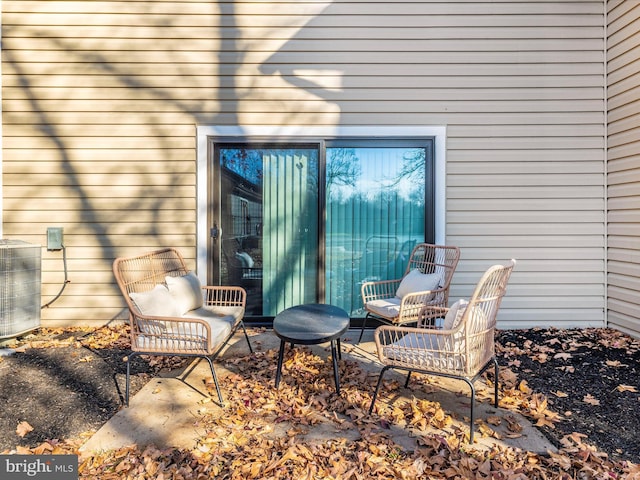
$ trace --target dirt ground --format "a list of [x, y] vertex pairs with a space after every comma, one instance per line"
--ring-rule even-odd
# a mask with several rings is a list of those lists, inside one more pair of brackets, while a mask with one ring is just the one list
[[[104, 329], [102, 333], [94, 334], [92, 330], [39, 329], [19, 339], [17, 344], [1, 350], [5, 352], [0, 357], [0, 403], [2, 410], [0, 417], [0, 451], [10, 449], [18, 445], [32, 447], [50, 439], [66, 439], [90, 435], [104, 424], [122, 407], [124, 400], [126, 365], [124, 361], [128, 352], [129, 342], [126, 331]], [[163, 368], [171, 368], [180, 364], [180, 359], [157, 359], [134, 357], [131, 369], [131, 395], [135, 394], [153, 375]], [[33, 429], [25, 434], [16, 427], [24, 421]]]
[[[613, 330], [601, 329], [573, 330], [532, 329], [497, 332], [498, 359], [502, 369], [511, 370], [518, 378], [520, 388], [545, 394], [549, 408], [558, 414], [560, 421], [538, 427], [558, 446], [562, 438], [575, 432], [612, 458], [640, 463], [640, 446], [636, 432], [640, 431], [640, 342]], [[122, 407], [124, 392], [128, 336], [123, 328], [97, 330], [40, 329], [20, 339], [12, 355], [7, 348], [0, 351], [0, 398], [3, 413], [0, 417], [0, 451], [9, 451], [19, 445], [32, 448], [46, 440], [88, 437]], [[159, 371], [182, 366], [181, 359], [135, 358], [132, 367], [132, 395]]]
[[500, 352], [499, 359], [501, 366], [511, 368], [524, 380], [533, 391], [542, 392], [547, 396], [549, 408], [561, 415], [561, 420], [553, 428], [541, 427], [545, 435], [558, 445], [563, 436], [576, 432], [585, 435], [589, 442], [608, 454], [613, 458], [626, 459], [636, 463], [640, 462], [640, 442], [637, 437], [640, 427], [640, 342], [617, 331], [606, 329], [563, 330], [546, 329], [500, 331], [497, 337]]

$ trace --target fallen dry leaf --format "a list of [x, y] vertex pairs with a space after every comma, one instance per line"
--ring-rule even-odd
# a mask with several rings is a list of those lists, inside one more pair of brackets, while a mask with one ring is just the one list
[[23, 421], [18, 424], [18, 425], [16, 429], [16, 434], [21, 437], [23, 437], [28, 433], [32, 431], [33, 431], [33, 427], [27, 422]]
[[497, 416], [488, 416], [486, 420], [487, 423], [494, 426], [499, 426], [502, 422], [501, 418]]
[[576, 368], [570, 365], [565, 365], [567, 366], [555, 367], [558, 369], [564, 371], [568, 373], [574, 373]]
[[617, 390], [620, 392], [634, 392], [634, 393], [638, 391], [636, 387], [628, 385], [625, 385], [621, 384], [616, 387], [616, 391]]
[[583, 402], [596, 406], [600, 405], [600, 401], [592, 396], [591, 394], [586, 394], [583, 398]]
[[607, 366], [614, 367], [626, 367], [629, 365], [625, 364], [624, 364], [617, 360], [613, 361], [612, 360], [608, 360], [604, 362]]
[[561, 352], [556, 354], [552, 357], [555, 359], [561, 359], [566, 360], [572, 358], [572, 355], [568, 353], [564, 352]]

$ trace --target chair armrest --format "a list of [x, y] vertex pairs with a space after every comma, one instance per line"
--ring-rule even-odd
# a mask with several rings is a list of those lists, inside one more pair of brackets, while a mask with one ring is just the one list
[[244, 288], [237, 286], [203, 286], [204, 296], [204, 305], [208, 306], [233, 307], [237, 306], [246, 307], [246, 291]]
[[434, 312], [438, 309], [445, 309], [447, 305], [442, 302], [446, 296], [445, 289], [440, 289], [430, 290], [410, 293], [404, 296], [401, 301], [400, 308], [396, 324], [412, 323], [429, 318], [438, 318], [436, 317], [427, 317], [427, 313], [432, 310], [424, 311], [425, 307], [434, 307]]
[[[431, 334], [443, 336], [451, 335], [457, 332], [460, 328], [445, 330], [441, 328], [418, 327], [389, 325], [382, 325], [377, 327], [374, 333], [376, 342], [380, 341], [380, 345], [387, 345], [408, 334], [425, 335], [431, 335]], [[392, 342], [384, 341], [395, 337], [396, 338]]]
[[366, 303], [375, 300], [394, 297], [398, 287], [400, 285], [401, 279], [392, 279], [394, 280], [364, 282], [361, 288], [361, 292], [363, 303]]
[[444, 319], [450, 309], [449, 307], [443, 306], [440, 304], [430, 304], [423, 306], [418, 315], [418, 326], [424, 328], [431, 328], [435, 329], [442, 330], [442, 327], [436, 327], [434, 323], [436, 319], [440, 318]]
[[144, 315], [135, 310], [130, 310], [131, 340], [132, 351], [145, 352], [161, 354], [179, 354], [183, 353], [196, 354], [211, 354], [213, 349], [211, 325], [204, 320], [196, 318], [153, 316]]

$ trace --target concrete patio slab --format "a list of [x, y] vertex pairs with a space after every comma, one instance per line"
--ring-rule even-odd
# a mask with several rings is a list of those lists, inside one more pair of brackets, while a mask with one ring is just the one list
[[[197, 361], [178, 375], [174, 371], [171, 375], [151, 379], [130, 401], [130, 406], [122, 409], [82, 446], [81, 452], [95, 452], [123, 447], [135, 444], [139, 446], [153, 445], [160, 447], [194, 448], [204, 432], [203, 414], [223, 415], [225, 411], [210, 400], [205, 391], [204, 382], [211, 375], [207, 362]], [[521, 450], [544, 454], [557, 450], [549, 440], [525, 418], [514, 412], [494, 407], [487, 401], [476, 401], [476, 419], [485, 419], [491, 416], [511, 418], [523, 428], [518, 437], [510, 439], [505, 422], [491, 427], [502, 435], [502, 441], [476, 433], [475, 448], [487, 448], [499, 444]], [[429, 392], [421, 392], [419, 388], [399, 389], [394, 401], [409, 399], [413, 396], [439, 402], [444, 410], [455, 418], [454, 423], [468, 429], [463, 417], [469, 416], [469, 397], [468, 386], [463, 382], [434, 376]], [[371, 331], [366, 332], [362, 342], [356, 345], [359, 331], [351, 330], [342, 339], [343, 359], [356, 360], [362, 369], [376, 376], [381, 368], [377, 361]], [[327, 419], [312, 427], [306, 427], [306, 434], [299, 436], [309, 441], [320, 441], [339, 438], [356, 441], [359, 437], [358, 429], [337, 429], [335, 423]], [[248, 349], [244, 337], [238, 333], [216, 363], [216, 370], [225, 396], [225, 378], [233, 373], [224, 367], [223, 359], [248, 355]], [[416, 434], [408, 428], [390, 427], [388, 432], [398, 444], [409, 450], [415, 449], [417, 443]], [[279, 348], [279, 340], [271, 330], [251, 334], [252, 344], [261, 351]], [[270, 426], [270, 430], [263, 433], [268, 436], [284, 436], [287, 430], [297, 426], [282, 422]], [[320, 356], [325, 358], [330, 352], [328, 344], [309, 347]], [[405, 375], [391, 371], [385, 378], [397, 377], [403, 386]], [[479, 380], [476, 385], [479, 398], [488, 388]]]

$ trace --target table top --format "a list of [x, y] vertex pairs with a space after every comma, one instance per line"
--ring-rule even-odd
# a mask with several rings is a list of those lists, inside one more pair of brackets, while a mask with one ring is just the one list
[[348, 330], [350, 321], [349, 315], [341, 308], [326, 304], [306, 304], [288, 308], [276, 316], [273, 323], [274, 333], [282, 340], [296, 344], [317, 344], [331, 341], [337, 339]]

